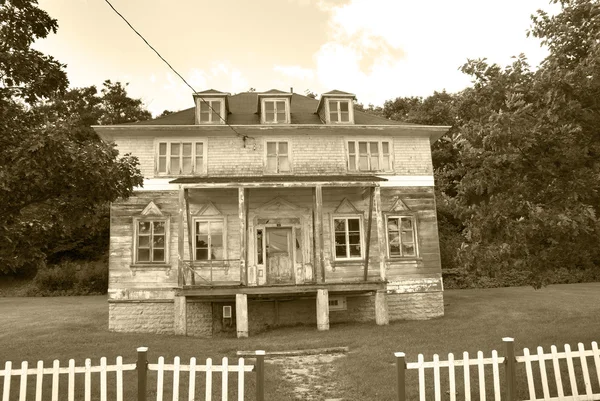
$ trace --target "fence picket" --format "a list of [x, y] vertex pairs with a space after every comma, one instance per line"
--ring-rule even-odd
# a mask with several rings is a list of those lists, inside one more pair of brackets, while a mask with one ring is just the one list
[[543, 392], [544, 400], [547, 401], [550, 399], [548, 381], [546, 370], [545, 361], [545, 357], [543, 347], [539, 346], [538, 345], [537, 349], [539, 369], [540, 369], [540, 378]]
[[43, 366], [43, 361], [38, 361], [37, 365], [36, 380], [36, 401], [42, 401], [43, 378], [44, 367]]
[[556, 385], [557, 389], [557, 396], [562, 399], [564, 396], [563, 384], [562, 383], [560, 367], [557, 348], [555, 345], [552, 345], [551, 348], [552, 359]]
[[583, 343], [578, 343], [578, 350], [579, 352], [582, 371], [585, 386], [586, 396], [591, 397], [592, 393], [591, 382], [587, 362], [587, 358], [585, 355], [585, 348]]
[[164, 370], [164, 357], [160, 356], [158, 360], [157, 379], [157, 401], [162, 401], [163, 399], [163, 392]]
[[172, 400], [174, 401], [178, 401], [179, 399], [179, 385], [180, 363], [180, 359], [177, 355], [174, 359], [173, 378], [173, 396]]
[[86, 360], [85, 358], [85, 371], [84, 384], [85, 382], [84, 393], [85, 401], [91, 401], [91, 359], [87, 358]]
[[470, 377], [469, 354], [468, 352], [464, 352], [463, 355], [463, 363], [464, 381], [465, 401], [471, 401], [471, 396]]
[[116, 357], [116, 393], [117, 401], [123, 401], [123, 361], [121, 356]]
[[449, 385], [450, 401], [456, 401], [456, 393], [455, 374], [454, 357], [453, 353], [449, 353], [448, 355], [448, 359], [449, 367], [448, 365]]
[[492, 368], [493, 376], [494, 398], [495, 401], [501, 401], [500, 379], [499, 376], [499, 368], [498, 353], [495, 349], [492, 352]]
[[75, 361], [74, 359], [70, 359], [68, 365], [68, 400], [70, 401], [74, 401], [75, 395]]
[[12, 366], [12, 362], [8, 361], [5, 364], [4, 378], [3, 393], [2, 401], [9, 401], [10, 392], [11, 376]]
[[592, 346], [593, 355], [594, 359], [594, 364], [596, 369], [597, 377], [597, 381], [600, 387], [600, 351], [599, 351], [597, 342], [593, 341], [591, 344]]
[[441, 390], [440, 375], [439, 358], [438, 354], [434, 354], [433, 356], [434, 368], [433, 367], [434, 373], [434, 391], [435, 401], [441, 401]]
[[239, 358], [238, 363], [238, 401], [244, 401], [244, 362], [245, 362], [244, 358]]
[[567, 362], [568, 371], [569, 375], [572, 396], [574, 397], [579, 395], [577, 386], [573, 363], [573, 356], [571, 352], [570, 344], [565, 344], [564, 348], [565, 350], [565, 358]]
[[419, 383], [420, 401], [424, 401], [426, 400], [425, 393], [425, 377], [424, 362], [424, 358], [423, 354], [419, 354], [418, 357], [418, 361], [419, 367], [418, 369]]
[[532, 366], [530, 354], [530, 352], [528, 348], [524, 348], [523, 350], [525, 361], [526, 370], [528, 386], [529, 396], [530, 400], [534, 400], [536, 399], [535, 388], [533, 379]]
[[212, 397], [212, 360], [211, 358], [207, 358], [205, 363], [206, 367], [206, 375], [205, 396], [205, 400], [207, 401], [211, 401]]
[[195, 387], [196, 365], [196, 359], [197, 358], [194, 357], [190, 358], [189, 383], [188, 398], [189, 401], [194, 401], [195, 399]]
[[20, 389], [19, 394], [19, 401], [26, 401], [27, 387], [27, 380], [28, 372], [27, 374], [28, 367], [28, 363], [27, 361], [23, 361], [21, 365]]
[[52, 384], [52, 401], [59, 401], [58, 399], [59, 385], [59, 375], [60, 363], [58, 360], [54, 360], [53, 363]]
[[100, 361], [101, 368], [100, 373], [100, 381], [101, 401], [107, 401], [107, 362], [106, 357], [102, 357]]
[[485, 401], [486, 399], [485, 376], [483, 358], [483, 353], [482, 351], [478, 351], [478, 375], [479, 387], [480, 401]]
[[228, 358], [223, 356], [222, 361], [222, 401], [227, 401], [228, 399]]

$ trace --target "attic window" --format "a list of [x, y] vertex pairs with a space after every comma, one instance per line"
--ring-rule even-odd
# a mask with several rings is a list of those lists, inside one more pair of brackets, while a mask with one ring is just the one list
[[328, 100], [329, 110], [329, 117], [330, 123], [350, 123], [350, 100]]
[[263, 99], [262, 110], [262, 123], [273, 124], [289, 123], [290, 119], [289, 106], [289, 100], [284, 98], [279, 98], [277, 99]]
[[221, 123], [221, 117], [220, 119], [222, 100], [202, 100], [201, 98], [199, 105], [199, 119], [200, 123]]

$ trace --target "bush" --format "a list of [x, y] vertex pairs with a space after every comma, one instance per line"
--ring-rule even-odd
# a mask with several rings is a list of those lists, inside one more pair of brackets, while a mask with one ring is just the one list
[[106, 294], [108, 286], [108, 271], [106, 262], [77, 262], [67, 261], [60, 264], [40, 269], [35, 277], [27, 294], [29, 296], [52, 296], [75, 295], [89, 295]]

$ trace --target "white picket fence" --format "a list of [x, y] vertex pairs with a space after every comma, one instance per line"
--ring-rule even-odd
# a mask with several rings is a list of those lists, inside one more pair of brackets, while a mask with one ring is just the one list
[[[36, 368], [29, 368], [28, 362], [22, 362], [20, 368], [14, 368], [11, 361], [5, 363], [4, 370], [0, 370], [0, 378], [3, 377], [2, 397], [0, 401], [25, 401], [34, 397], [27, 397], [28, 391], [34, 391], [35, 401], [49, 400], [53, 401], [76, 400], [92, 401], [92, 374], [99, 374], [100, 401], [107, 401], [109, 373], [115, 372], [115, 396], [117, 401], [123, 401], [124, 393], [123, 372], [137, 371], [137, 382], [138, 386], [137, 401], [147, 401], [147, 371], [156, 372], [156, 401], [162, 401], [166, 389], [165, 382], [165, 372], [172, 372], [172, 394], [168, 398], [174, 401], [183, 400], [179, 393], [180, 384], [184, 379], [181, 372], [186, 372], [188, 383], [188, 401], [196, 400], [196, 378], [199, 373], [205, 373], [205, 401], [213, 400], [213, 373], [218, 373], [221, 377], [221, 401], [228, 401], [229, 373], [237, 373], [237, 399], [241, 401], [245, 400], [245, 374], [259, 368], [260, 373], [257, 378], [257, 400], [263, 401], [264, 393], [264, 351], [256, 351], [258, 366], [245, 364], [244, 358], [240, 358], [231, 366], [227, 357], [222, 358], [220, 365], [214, 364], [211, 358], [207, 358], [205, 364], [198, 365], [196, 358], [191, 357], [188, 365], [182, 365], [179, 357], [174, 358], [173, 364], [165, 364], [164, 357], [159, 357], [156, 364], [147, 364], [147, 347], [138, 348], [138, 363], [123, 364], [122, 356], [117, 357], [115, 365], [107, 365], [107, 358], [101, 357], [99, 365], [93, 366], [91, 359], [85, 359], [84, 366], [75, 366], [75, 359], [70, 359], [67, 367], [60, 367], [60, 360], [54, 360], [51, 367], [44, 367], [43, 361], [39, 361]], [[44, 395], [44, 376], [51, 376], [50, 397]], [[76, 394], [76, 374], [80, 383], [82, 374], [84, 383], [83, 394]], [[19, 377], [19, 387], [11, 392], [12, 377]], [[60, 385], [60, 375], [67, 375], [66, 392]], [[28, 376], [35, 376], [35, 388], [29, 385]], [[125, 385], [131, 387], [132, 382]]]
[[[449, 352], [447, 360], [440, 360], [439, 355], [434, 354], [431, 361], [426, 362], [422, 353], [418, 355], [417, 362], [406, 364], [404, 353], [396, 353], [398, 373], [397, 387], [398, 401], [406, 401], [405, 370], [418, 370], [419, 400], [424, 401], [432, 394], [434, 401], [450, 400], [454, 401], [458, 399], [468, 401], [504, 400], [517, 401], [516, 374], [518, 364], [524, 364], [529, 397], [527, 401], [555, 400], [566, 401], [600, 400], [600, 352], [596, 342], [591, 342], [591, 350], [586, 350], [583, 344], [579, 342], [577, 351], [572, 351], [568, 343], [564, 347], [564, 352], [558, 352], [557, 347], [553, 345], [549, 354], [544, 353], [543, 347], [537, 347], [537, 354], [531, 354], [528, 348], [524, 348], [522, 356], [514, 356], [513, 338], [505, 338], [505, 356], [500, 357], [495, 349], [491, 353], [491, 358], [485, 358], [482, 351], [477, 352], [476, 358], [471, 358], [468, 352], [464, 352], [461, 359], [457, 359]], [[593, 358], [596, 376], [593, 384], [587, 358]], [[561, 367], [564, 372], [565, 362], [569, 384], [569, 389], [564, 388]], [[547, 361], [551, 361], [553, 379], [548, 376]], [[426, 381], [426, 371], [433, 371], [433, 377]], [[462, 375], [462, 382], [456, 379], [457, 369]], [[442, 368], [447, 379], [442, 380]], [[578, 381], [583, 390], [581, 395]], [[478, 383], [473, 386], [472, 380]]]

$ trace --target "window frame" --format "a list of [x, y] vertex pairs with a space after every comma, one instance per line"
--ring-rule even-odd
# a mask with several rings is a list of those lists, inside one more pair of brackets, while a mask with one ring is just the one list
[[[132, 266], [142, 266], [146, 265], [155, 266], [162, 266], [170, 264], [170, 218], [167, 216], [151, 216], [133, 217], [133, 235], [132, 258]], [[162, 222], [165, 224], [164, 233], [165, 240], [164, 247], [164, 261], [139, 261], [138, 255], [139, 235], [139, 222], [150, 222], [153, 231], [155, 226], [151, 223]], [[150, 258], [153, 259], [152, 247], [151, 247], [153, 235], [151, 233], [149, 242], [150, 246]]]
[[[286, 97], [266, 97], [260, 99], [261, 103], [261, 124], [289, 124], [291, 120], [290, 105], [290, 99]], [[274, 102], [274, 117], [275, 121], [267, 121], [266, 116], [266, 102]], [[285, 106], [285, 121], [277, 121], [277, 102], [284, 102]]]
[[[192, 176], [205, 175], [207, 171], [207, 139], [187, 138], [180, 138], [166, 139], [162, 138], [155, 140], [155, 175], [159, 177]], [[180, 166], [183, 159], [183, 143], [190, 143], [192, 147], [191, 160], [192, 169], [191, 173], [181, 173], [183, 172], [173, 173], [171, 170], [171, 146], [174, 144], [180, 144], [180, 154], [179, 152]], [[166, 172], [160, 172], [160, 161], [163, 156], [165, 159], [165, 166]], [[160, 148], [161, 144], [166, 144], [166, 153], [164, 156], [160, 154]], [[202, 155], [197, 154], [197, 146], [202, 143]], [[197, 163], [197, 159], [201, 157], [202, 159], [202, 165], [198, 170]]]
[[[327, 123], [332, 124], [354, 124], [353, 102], [351, 99], [343, 98], [328, 98], [326, 104], [326, 119]], [[348, 103], [348, 121], [339, 121], [339, 117], [341, 117], [341, 106], [340, 108], [341, 103]], [[338, 114], [338, 121], [331, 121], [331, 103], [337, 103], [338, 105], [337, 116]]]
[[[333, 260], [336, 262], [355, 262], [364, 261], [364, 257], [365, 247], [364, 218], [363, 214], [349, 213], [343, 213], [341, 214], [332, 214], [331, 219], [331, 243]], [[349, 256], [350, 252], [349, 233], [347, 219], [359, 219], [360, 251], [360, 257], [355, 257]], [[347, 243], [345, 243], [346, 249], [346, 257], [338, 257], [336, 252], [335, 229], [335, 219], [342, 219], [346, 220], [346, 229], [345, 234]]]
[[[363, 139], [345, 138], [346, 168], [348, 173], [357, 174], [366, 173], [383, 172], [388, 173], [394, 171], [394, 160], [393, 143], [391, 139]], [[383, 147], [383, 143], [388, 143], [388, 151], [387, 155], [389, 162], [388, 168], [371, 169], [371, 157], [370, 143], [377, 143], [378, 149], [378, 162], [380, 167], [383, 166], [384, 156]], [[360, 151], [359, 144], [363, 142], [367, 144], [367, 158], [369, 166], [369, 169], [364, 170], [360, 170]], [[351, 169], [350, 163], [351, 155], [354, 155], [354, 169]], [[350, 153], [350, 143], [354, 143], [354, 153]]]
[[[225, 117], [225, 99], [221, 98], [198, 98], [197, 115], [197, 122], [202, 125], [207, 124], [224, 124]], [[203, 113], [202, 107], [206, 103], [210, 104], [208, 111], [209, 121], [202, 121], [201, 117]], [[222, 117], [217, 119], [217, 121], [213, 121], [213, 113], [211, 108], [215, 110]], [[213, 106], [213, 102], [219, 102], [219, 106], [218, 109]]]
[[[419, 247], [419, 241], [417, 220], [417, 216], [413, 213], [406, 213], [390, 212], [388, 213], [384, 213], [384, 223], [386, 243], [386, 254], [388, 259], [393, 260], [414, 260], [420, 258]], [[410, 219], [412, 223], [412, 234], [414, 249], [414, 255], [391, 255], [388, 224], [389, 219]], [[402, 251], [402, 231], [400, 227], [399, 232], [399, 240], [400, 242], [399, 247], [401, 253]]]
[[[228, 260], [227, 243], [227, 219], [224, 217], [219, 217], [197, 216], [199, 217], [194, 217], [192, 221], [193, 225], [192, 242], [193, 254], [191, 258], [195, 263], [207, 263], [222, 262]], [[208, 259], [197, 259], [197, 223], [204, 222], [209, 223], [209, 228], [211, 222], [221, 222], [223, 226], [222, 234], [223, 250], [223, 259], [210, 259], [211, 253], [210, 251], [211, 247], [211, 239], [210, 228], [209, 230]]]
[[[270, 138], [265, 138], [264, 141], [264, 169], [263, 167], [264, 174], [271, 175], [287, 175], [293, 173], [292, 161], [292, 145], [290, 139]], [[287, 143], [287, 155], [289, 166], [289, 170], [285, 171], [280, 171], [279, 166], [279, 143]], [[268, 143], [276, 143], [276, 171], [268, 171], [268, 160], [269, 156], [268, 149]]]

